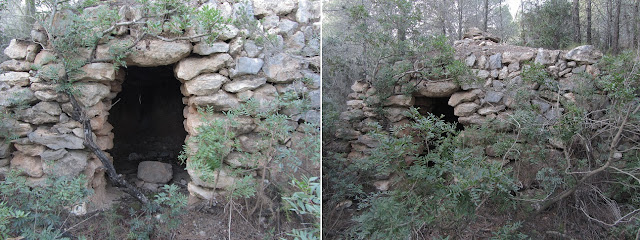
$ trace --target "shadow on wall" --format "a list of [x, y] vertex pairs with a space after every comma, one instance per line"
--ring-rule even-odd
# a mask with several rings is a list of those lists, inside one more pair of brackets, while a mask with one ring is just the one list
[[171, 163], [175, 161], [181, 149], [187, 134], [183, 125], [183, 110], [182, 95], [180, 91], [180, 83], [174, 76], [172, 65], [148, 68], [136, 67], [129, 67], [125, 69], [126, 75], [125, 80], [122, 84], [122, 90], [114, 100], [114, 106], [110, 109], [109, 121], [114, 127], [114, 148], [110, 151], [114, 158], [114, 164], [117, 170], [122, 170], [126, 172], [134, 170], [140, 161], [158, 161]]

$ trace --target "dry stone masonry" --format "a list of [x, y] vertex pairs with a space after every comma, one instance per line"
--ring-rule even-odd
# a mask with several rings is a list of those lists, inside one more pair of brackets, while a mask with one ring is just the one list
[[[598, 75], [599, 71], [595, 65], [603, 54], [590, 45], [581, 46], [569, 51], [540, 49], [499, 44], [498, 39], [476, 31], [465, 35], [465, 39], [455, 41], [456, 57], [471, 68], [476, 80], [467, 82], [441, 81], [430, 82], [415, 78], [410, 80], [416, 85], [416, 91], [410, 96], [402, 95], [401, 86], [396, 86], [395, 93], [382, 104], [386, 115], [382, 117], [376, 113], [376, 109], [366, 104], [377, 91], [366, 81], [356, 81], [351, 87], [352, 91], [347, 102], [348, 110], [340, 114], [340, 119], [349, 123], [347, 128], [340, 129], [336, 134], [338, 138], [349, 142], [348, 147], [343, 149], [350, 159], [362, 158], [369, 151], [376, 146], [376, 141], [365, 134], [371, 130], [367, 123], [378, 122], [387, 122], [390, 126], [406, 124], [410, 121], [404, 114], [410, 107], [414, 106], [430, 112], [438, 107], [438, 99], [447, 98], [443, 103], [454, 108], [453, 113], [459, 123], [465, 126], [484, 123], [492, 119], [506, 119], [512, 114], [517, 103], [515, 96], [517, 87], [526, 86], [533, 96], [530, 105], [536, 105], [539, 110], [538, 121], [555, 121], [564, 110], [562, 101], [575, 102], [574, 90], [579, 86], [583, 74]], [[541, 64], [559, 86], [559, 91], [554, 91], [537, 83], [525, 82], [521, 75], [526, 64], [534, 63]]]
[[[158, 39], [144, 39], [137, 44], [126, 60], [128, 66], [148, 67], [174, 65], [174, 73], [181, 85], [179, 90], [182, 94], [184, 127], [188, 134], [187, 139], [198, 134], [196, 128], [203, 123], [195, 108], [211, 106], [221, 113], [216, 117], [222, 117], [222, 111], [228, 111], [251, 98], [261, 102], [269, 102], [285, 91], [293, 89], [307, 92], [314, 104], [309, 112], [295, 113], [293, 119], [319, 123], [320, 115], [320, 59], [319, 55], [320, 37], [320, 0], [267, 0], [253, 1], [211, 0], [203, 4], [221, 10], [225, 16], [232, 17], [247, 14], [260, 21], [258, 28], [276, 41], [261, 43], [246, 35], [249, 31], [229, 24], [214, 44], [208, 44], [199, 40], [166, 42]], [[0, 64], [0, 107], [5, 108], [24, 106], [13, 119], [8, 119], [1, 124], [9, 128], [18, 138], [10, 142], [0, 141], [0, 175], [12, 169], [22, 170], [32, 185], [43, 185], [46, 177], [52, 175], [76, 176], [83, 173], [87, 178], [87, 186], [94, 190], [94, 201], [100, 201], [105, 192], [105, 174], [100, 161], [84, 146], [82, 124], [70, 118], [73, 109], [68, 96], [58, 91], [59, 87], [47, 77], [51, 75], [53, 53], [43, 49], [34, 41], [45, 42], [47, 36], [34, 29], [32, 33], [33, 40], [13, 40], [3, 53], [11, 59]], [[104, 151], [114, 147], [113, 126], [107, 121], [110, 110], [118, 93], [122, 90], [122, 83], [127, 80], [123, 69], [115, 70], [112, 63], [91, 63], [81, 69], [85, 72], [74, 78], [80, 79], [75, 86], [78, 92], [78, 102], [85, 108], [90, 118], [97, 145]], [[241, 123], [239, 128], [233, 129], [244, 148], [251, 152], [251, 144], [259, 138], [253, 118], [242, 117], [235, 120]], [[170, 177], [154, 176], [160, 173], [171, 174], [171, 166], [150, 162], [143, 162], [144, 171], [138, 171], [138, 176], [147, 183], [162, 184], [167, 182]], [[138, 32], [135, 28], [119, 27], [113, 39], [99, 46], [96, 53], [96, 59], [104, 58], [110, 46], [134, 38]], [[202, 181], [190, 172], [192, 180], [187, 185], [192, 196], [209, 200], [217, 195], [213, 185]], [[216, 188], [222, 189], [233, 183], [235, 179], [229, 175], [229, 168], [242, 167], [238, 161], [238, 152], [232, 152], [225, 160], [225, 165], [220, 172]], [[136, 7], [124, 6], [119, 9], [123, 20], [132, 20], [138, 13]], [[297, 80], [308, 77], [313, 83], [302, 86]]]

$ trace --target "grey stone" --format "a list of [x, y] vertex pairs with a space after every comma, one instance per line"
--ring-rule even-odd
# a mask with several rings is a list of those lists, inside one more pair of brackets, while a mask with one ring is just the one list
[[40, 156], [43, 161], [54, 161], [60, 159], [65, 156], [68, 152], [66, 149], [59, 149], [57, 150], [45, 150], [42, 154], [41, 152]]
[[0, 74], [0, 82], [4, 82], [8, 84], [10, 86], [25, 86], [29, 85], [29, 77], [30, 77], [29, 73], [25, 72], [6, 72], [2, 74]]
[[126, 60], [128, 65], [135, 66], [148, 67], [168, 65], [175, 63], [189, 55], [192, 49], [192, 44], [188, 41], [179, 41], [167, 42], [165, 41], [152, 39], [150, 40], [141, 41], [132, 48], [133, 52], [129, 54]]
[[357, 109], [353, 109], [355, 110], [351, 110], [343, 112], [340, 115], [340, 119], [346, 121], [361, 120], [365, 118], [365, 116], [363, 110]]
[[67, 134], [58, 134], [50, 132], [42, 128], [40, 128], [32, 132], [27, 135], [30, 141], [44, 145], [50, 148], [55, 150], [64, 148], [71, 149], [84, 149], [83, 140], [82, 139], [73, 135]]
[[478, 96], [482, 91], [478, 89], [474, 89], [474, 90], [466, 92], [457, 92], [455, 93], [449, 98], [448, 105], [454, 107], [460, 103], [465, 102], [469, 102], [473, 101], [478, 98]]
[[466, 103], [462, 103], [458, 105], [454, 108], [454, 114], [455, 116], [464, 117], [472, 115], [480, 106], [477, 104], [472, 102], [468, 102]]
[[577, 73], [581, 73], [585, 72], [586, 68], [586, 66], [584, 65], [580, 65], [582, 66], [577, 67], [572, 70], [572, 73], [577, 74]]
[[287, 83], [300, 78], [303, 76], [301, 73], [300, 69], [303, 69], [303, 62], [301, 59], [293, 57], [286, 54], [280, 53], [268, 58], [267, 59], [263, 67], [263, 70], [267, 77], [269, 82], [278, 83]]
[[81, 173], [87, 165], [89, 157], [89, 153], [84, 151], [73, 150], [68, 152], [65, 156], [57, 160], [53, 161], [45, 162], [43, 165], [43, 170], [46, 174], [60, 176], [67, 176], [74, 177]]
[[427, 97], [447, 97], [452, 95], [452, 94], [460, 89], [459, 85], [453, 81], [444, 81], [440, 82], [423, 82], [416, 87], [416, 91], [419, 95]]
[[273, 15], [285, 15], [291, 12], [295, 9], [296, 5], [296, 1], [292, 0], [262, 0], [260, 1], [255, 1], [253, 7], [254, 5], [254, 12], [256, 16]]
[[286, 19], [282, 19], [278, 25], [279, 30], [280, 28], [280, 33], [284, 34], [286, 36], [291, 36], [293, 33], [297, 28], [299, 24], [296, 22]]
[[217, 93], [209, 96], [200, 96], [192, 97], [188, 100], [190, 105], [199, 106], [209, 106], [213, 107], [216, 111], [228, 111], [239, 106], [239, 102], [236, 97], [220, 89]]
[[533, 59], [535, 53], [531, 52], [504, 52], [502, 58], [502, 62], [505, 63], [519, 63], [524, 61], [528, 61], [532, 59]]
[[262, 67], [264, 63], [263, 59], [255, 58], [239, 57], [236, 61], [236, 67], [234, 71], [232, 73], [232, 77], [237, 76], [239, 76], [249, 74], [253, 75], [258, 73]]
[[233, 25], [231, 24], [226, 24], [222, 29], [222, 30], [218, 36], [218, 39], [224, 41], [235, 38], [239, 33], [241, 31]]
[[315, 109], [320, 109], [321, 105], [321, 91], [319, 90], [313, 90], [308, 93], [308, 96], [310, 100], [310, 106]]
[[217, 71], [225, 66], [233, 60], [231, 56], [225, 53], [221, 53], [202, 58], [187, 58], [182, 60], [176, 65], [175, 69], [176, 77], [181, 80], [190, 80], [199, 75], [203, 73], [213, 73]]
[[478, 109], [478, 114], [485, 116], [486, 115], [500, 112], [501, 111], [505, 110], [506, 106], [504, 105], [497, 105], [499, 106], [494, 106], [486, 107]]
[[22, 59], [26, 58], [27, 54], [27, 49], [29, 45], [29, 43], [28, 42], [15, 39], [11, 39], [9, 46], [4, 50], [4, 54], [10, 58], [15, 59]]
[[106, 81], [106, 82], [115, 80], [116, 71], [115, 70], [113, 64], [109, 63], [92, 63], [86, 65], [81, 68], [82, 73], [81, 73], [74, 77], [80, 81]]
[[223, 84], [229, 81], [228, 77], [215, 73], [210, 74], [203, 74], [198, 76], [191, 80], [185, 82], [184, 84], [187, 94], [196, 95], [207, 95], [212, 94], [218, 91]]
[[4, 70], [5, 71], [11, 71], [26, 72], [30, 71], [33, 64], [29, 62], [11, 59], [0, 64], [0, 69]]
[[539, 64], [546, 65], [551, 65], [555, 64], [556, 61], [559, 54], [559, 51], [555, 50], [544, 50], [546, 49], [539, 48], [534, 62]]
[[476, 76], [480, 78], [484, 79], [490, 76], [490, 72], [485, 70], [482, 70], [478, 71]]
[[5, 158], [7, 158], [11, 153], [11, 144], [10, 144], [6, 141], [2, 140], [4, 141], [0, 141], [0, 159]]
[[548, 111], [550, 109], [551, 105], [543, 101], [537, 100], [533, 99], [535, 100], [531, 100], [531, 102], [532, 106], [536, 106], [539, 110], [540, 113], [544, 113]]
[[566, 59], [569, 60], [581, 62], [586, 62], [591, 64], [595, 63], [603, 56], [602, 52], [598, 51], [594, 46], [590, 45], [584, 45], [575, 48], [569, 51], [565, 56]]
[[318, 125], [320, 124], [321, 118], [320, 111], [316, 110], [309, 110], [301, 115], [300, 118], [301, 119], [305, 121], [306, 123], [310, 123]]
[[498, 53], [491, 56], [490, 55], [489, 62], [489, 69], [501, 69], [502, 67], [502, 54], [500, 53]]
[[310, 19], [316, 19], [320, 17], [320, 11], [321, 13], [320, 4], [321, 1], [302, 0], [298, 0], [298, 8], [296, 12], [296, 21], [300, 23], [305, 23], [309, 22]]
[[468, 67], [472, 67], [475, 64], [476, 60], [476, 56], [473, 54], [472, 54], [465, 59], [465, 63]]
[[244, 44], [244, 49], [247, 54], [248, 57], [253, 58], [258, 57], [259, 53], [260, 54], [262, 47], [258, 47], [255, 43], [255, 42], [251, 40], [247, 40]]
[[110, 87], [103, 84], [97, 83], [86, 83], [82, 84], [78, 84], [76, 88], [80, 94], [76, 97], [79, 103], [86, 107], [90, 107], [96, 104], [100, 101], [108, 96], [110, 92]]
[[172, 168], [171, 164], [164, 163], [156, 161], [142, 161], [138, 166], [137, 177], [146, 182], [151, 183], [158, 183], [163, 184], [168, 182], [172, 179], [173, 175]]
[[193, 51], [195, 53], [201, 55], [209, 55], [215, 53], [225, 53], [229, 51], [229, 44], [224, 42], [217, 42], [210, 44], [205, 43], [207, 42], [200, 42], [194, 46]]
[[261, 86], [266, 83], [266, 78], [262, 77], [244, 77], [246, 78], [241, 78], [235, 79], [230, 82], [226, 83], [223, 87], [224, 90], [228, 92], [235, 93], [244, 91], [248, 90], [252, 90], [257, 88]]
[[502, 92], [488, 91], [485, 96], [484, 101], [490, 103], [499, 103], [502, 98], [504, 94]]
[[4, 91], [0, 95], [0, 106], [5, 107], [14, 107], [21, 104], [29, 104], [34, 102], [38, 100], [35, 96], [33, 91], [26, 87], [15, 86], [11, 88]]

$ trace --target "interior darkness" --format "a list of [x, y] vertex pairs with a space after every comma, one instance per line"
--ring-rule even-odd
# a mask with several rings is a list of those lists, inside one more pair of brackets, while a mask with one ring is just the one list
[[438, 117], [444, 114], [443, 120], [450, 123], [456, 123], [456, 130], [463, 130], [463, 125], [458, 122], [458, 117], [454, 115], [454, 108], [448, 105], [449, 97], [441, 98], [432, 98], [419, 96], [415, 96], [415, 102], [414, 107], [418, 107], [421, 115], [426, 116], [428, 111]]
[[174, 77], [173, 66], [167, 66], [144, 68], [131, 66], [125, 69], [126, 76], [122, 86], [122, 90], [113, 101], [115, 105], [111, 108], [108, 121], [114, 126], [114, 147], [110, 152], [114, 158], [114, 165], [117, 171], [124, 174], [136, 172], [140, 161], [158, 161], [177, 164], [177, 157], [187, 134], [183, 125], [183, 112], [182, 95], [180, 91], [180, 82]]

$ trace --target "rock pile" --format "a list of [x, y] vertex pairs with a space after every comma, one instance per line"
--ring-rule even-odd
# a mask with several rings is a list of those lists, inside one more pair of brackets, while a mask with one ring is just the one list
[[[348, 109], [340, 115], [341, 120], [349, 123], [347, 128], [339, 129], [336, 137], [349, 142], [348, 148], [343, 149], [349, 158], [359, 158], [366, 155], [369, 150], [376, 146], [376, 141], [364, 134], [371, 130], [367, 123], [376, 122], [387, 122], [390, 126], [406, 124], [410, 121], [404, 114], [410, 107], [418, 105], [415, 97], [426, 97], [431, 98], [448, 97], [448, 105], [454, 108], [454, 113], [462, 125], [482, 124], [491, 119], [507, 119], [509, 114], [512, 114], [516, 104], [520, 104], [515, 97], [517, 88], [526, 86], [533, 97], [528, 104], [535, 105], [539, 111], [538, 121], [556, 121], [564, 109], [562, 102], [575, 102], [574, 91], [585, 78], [583, 74], [598, 75], [599, 71], [595, 65], [603, 54], [591, 46], [580, 46], [570, 51], [539, 49], [498, 44], [492, 39], [476, 32], [471, 32], [468, 38], [454, 42], [456, 57], [472, 69], [475, 79], [468, 82], [441, 81], [429, 82], [414, 78], [409, 81], [418, 87], [411, 96], [403, 95], [401, 87], [396, 85], [395, 94], [383, 102], [385, 117], [378, 115], [374, 108], [365, 103], [376, 102], [375, 97], [376, 90], [364, 81], [356, 81], [351, 87], [352, 91], [347, 102]], [[551, 76], [549, 80], [558, 86], [559, 92], [536, 82], [525, 82], [521, 76], [524, 69], [533, 63], [538, 64]]]

